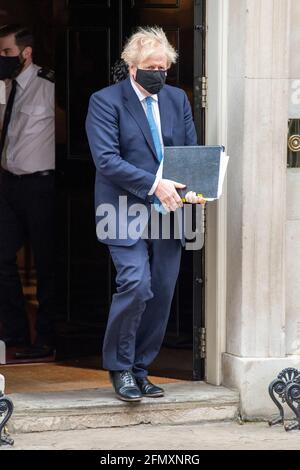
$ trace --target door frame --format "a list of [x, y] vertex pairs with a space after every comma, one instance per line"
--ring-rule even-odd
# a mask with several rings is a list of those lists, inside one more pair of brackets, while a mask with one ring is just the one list
[[[222, 355], [226, 350], [226, 290], [227, 268], [226, 264], [227, 206], [227, 187], [225, 179], [223, 190], [223, 195], [220, 200], [208, 204], [207, 211], [205, 250], [205, 311], [207, 339], [206, 381], [219, 386], [222, 382]], [[228, 11], [228, 0], [207, 0], [206, 5], [207, 40], [206, 45], [206, 72], [208, 80], [208, 89], [207, 98], [208, 106], [206, 112], [206, 145], [222, 144], [227, 148], [227, 59]]]
[[[203, 342], [203, 331], [205, 327], [205, 284], [204, 280], [205, 276], [205, 243], [201, 250], [194, 251], [193, 256], [193, 376], [194, 380], [201, 380], [205, 379], [206, 371], [205, 348], [205, 338]], [[202, 79], [205, 75], [206, 71], [206, 33], [205, 29], [206, 21], [206, 0], [196, 0], [194, 3], [194, 67], [194, 91], [193, 95], [194, 107], [194, 121], [196, 128], [198, 139], [198, 144], [205, 145], [205, 127], [206, 109], [202, 107], [202, 96], [199, 92], [202, 88]], [[205, 214], [205, 209], [202, 213]], [[194, 211], [194, 218], [196, 216]]]

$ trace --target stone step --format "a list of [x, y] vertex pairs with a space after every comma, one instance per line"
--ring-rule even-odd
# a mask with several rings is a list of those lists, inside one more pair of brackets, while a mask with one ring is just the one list
[[15, 407], [14, 413], [9, 423], [9, 431], [13, 433], [20, 433], [62, 430], [76, 430], [126, 426], [142, 424], [183, 424], [213, 421], [234, 420], [237, 416], [239, 405], [239, 398], [238, 393], [223, 387], [215, 387], [202, 382], [182, 382], [178, 383], [170, 383], [162, 385], [166, 392], [165, 397], [153, 399], [149, 398], [137, 403], [126, 403], [116, 399], [110, 387], [94, 389], [60, 392], [51, 392], [15, 394], [10, 395]]

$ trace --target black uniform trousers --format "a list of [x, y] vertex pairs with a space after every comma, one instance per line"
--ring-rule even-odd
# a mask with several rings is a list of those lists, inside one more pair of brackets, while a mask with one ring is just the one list
[[37, 276], [37, 299], [39, 304], [36, 328], [38, 337], [52, 341], [54, 334], [54, 312], [55, 308], [54, 289], [54, 196], [55, 178], [53, 173], [44, 176], [35, 174], [20, 177], [1, 172], [0, 177], [0, 320], [3, 325], [6, 336], [27, 336], [28, 328], [22, 287], [17, 267], [16, 258], [17, 253], [27, 239], [30, 243], [32, 248]]

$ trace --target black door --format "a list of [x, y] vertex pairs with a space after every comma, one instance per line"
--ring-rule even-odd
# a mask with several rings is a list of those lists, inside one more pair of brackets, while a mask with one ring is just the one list
[[[187, 93], [193, 106], [199, 138], [199, 143], [203, 143], [204, 113], [194, 89], [203, 73], [204, 34], [201, 29], [204, 15], [204, 1], [180, 0], [151, 1], [143, 0], [67, 0], [54, 0], [54, 25], [56, 33], [57, 117], [58, 219], [57, 242], [58, 249], [57, 282], [59, 321], [58, 329], [60, 357], [100, 354], [111, 298], [114, 288], [114, 270], [106, 247], [96, 241], [93, 198], [94, 182], [94, 168], [89, 152], [84, 126], [89, 97], [91, 93], [111, 83], [111, 66], [119, 57], [125, 40], [138, 25], [159, 25], [163, 27], [169, 39], [179, 52], [179, 60], [168, 75], [169, 84], [182, 87]], [[200, 344], [203, 322], [203, 256], [202, 250], [183, 252], [181, 270], [172, 307], [171, 315], [163, 348], [151, 370], [157, 375], [174, 376], [181, 378], [203, 378], [204, 370]]]

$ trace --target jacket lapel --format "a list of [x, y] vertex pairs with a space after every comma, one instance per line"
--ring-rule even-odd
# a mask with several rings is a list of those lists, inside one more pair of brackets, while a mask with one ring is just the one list
[[165, 146], [169, 146], [172, 145], [172, 113], [171, 115], [172, 104], [169, 99], [167, 95], [166, 90], [163, 88], [158, 95], [158, 101], [160, 114], [161, 126], [163, 141]]

